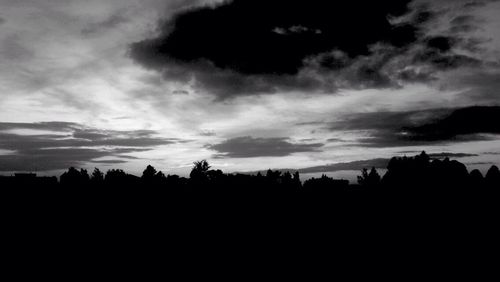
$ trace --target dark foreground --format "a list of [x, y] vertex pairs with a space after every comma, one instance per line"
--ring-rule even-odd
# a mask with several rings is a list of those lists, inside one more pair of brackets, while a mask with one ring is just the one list
[[424, 152], [414, 157], [393, 158], [388, 165], [386, 173], [382, 178], [373, 167], [370, 171], [363, 169], [356, 185], [344, 180], [336, 180], [325, 176], [301, 182], [299, 172], [292, 173], [268, 170], [265, 175], [226, 174], [219, 170], [212, 170], [206, 161], [195, 162], [189, 178], [162, 174], [149, 165], [140, 178], [118, 170], [111, 170], [104, 174], [97, 169], [89, 176], [87, 171], [71, 168], [58, 179], [54, 177], [43, 178], [25, 174], [0, 178], [0, 205], [4, 210], [4, 214], [18, 215], [27, 214], [30, 218], [49, 213], [48, 219], [69, 216], [93, 216], [95, 221], [112, 224], [118, 220], [159, 221], [164, 224], [167, 217], [174, 221], [184, 218], [215, 220], [221, 218], [232, 218], [236, 223], [246, 218], [259, 218], [263, 222], [280, 222], [284, 219], [297, 220], [308, 217], [312, 222], [325, 216], [330, 217], [324, 224], [330, 224], [334, 217], [342, 221], [357, 216], [358, 220], [396, 218], [406, 221], [413, 217], [421, 217], [440, 222], [438, 214], [463, 219], [479, 216], [477, 220], [498, 214], [500, 191], [500, 170], [494, 165], [484, 177], [478, 170], [470, 171], [460, 162], [449, 160], [433, 160]]
[[499, 251], [498, 232], [500, 190], [498, 169], [492, 168], [486, 177], [469, 171], [456, 161], [432, 161], [422, 155], [412, 158], [392, 159], [387, 174], [381, 177], [374, 170], [361, 172], [358, 185], [325, 177], [301, 182], [298, 174], [270, 171], [265, 175], [234, 175], [210, 170], [200, 162], [196, 164], [189, 178], [166, 176], [149, 167], [140, 178], [115, 170], [104, 174], [95, 173], [90, 177], [82, 170], [71, 169], [60, 178], [38, 178], [31, 175], [0, 178], [0, 216], [3, 239], [3, 254], [9, 262], [4, 265], [22, 279], [28, 272], [40, 277], [114, 278], [118, 275], [137, 280], [153, 280], [159, 272], [166, 276], [176, 272], [187, 278], [252, 278], [292, 276], [297, 279], [311, 280], [334, 276], [346, 271], [349, 277], [419, 278], [459, 276], [466, 279], [488, 278], [488, 272], [496, 268], [494, 258]]

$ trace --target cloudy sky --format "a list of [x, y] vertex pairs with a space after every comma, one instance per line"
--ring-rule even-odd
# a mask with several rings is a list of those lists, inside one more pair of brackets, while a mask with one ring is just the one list
[[469, 167], [483, 169], [500, 161], [500, 1], [474, 0], [307, 1], [287, 0], [0, 0], [0, 174], [33, 170], [41, 174], [57, 174], [70, 166], [107, 169], [120, 168], [139, 175], [148, 163], [167, 173], [187, 174], [193, 161], [207, 159], [214, 167], [229, 172], [284, 168], [299, 169], [306, 174], [324, 173], [351, 178], [361, 166], [385, 167], [386, 159], [396, 155], [411, 155], [424, 149], [438, 158], [447, 155], [466, 163]]

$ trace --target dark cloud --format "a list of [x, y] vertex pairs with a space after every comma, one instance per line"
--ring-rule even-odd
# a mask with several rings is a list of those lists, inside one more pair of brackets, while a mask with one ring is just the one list
[[500, 152], [485, 152], [482, 154], [489, 155], [500, 155]]
[[386, 112], [382, 111], [378, 112], [358, 113], [349, 114], [341, 118], [343, 120], [332, 123], [330, 127], [331, 130], [374, 130], [379, 131], [388, 129], [393, 130], [398, 130], [404, 127], [421, 124], [438, 117], [445, 116], [452, 111], [448, 109], [432, 109], [430, 110], [395, 112]]
[[[402, 15], [407, 11], [406, 4], [410, 1], [386, 1], [382, 4], [365, 1], [337, 1], [333, 3], [325, 1], [304, 2], [300, 1], [247, 1], [237, 0], [212, 8], [208, 7], [190, 10], [177, 15], [173, 20], [162, 24], [160, 28], [161, 34], [156, 38], [145, 40], [132, 45], [131, 54], [134, 59], [146, 67], [161, 70], [166, 77], [187, 82], [195, 78], [197, 85], [223, 97], [239, 94], [266, 93], [299, 89], [306, 91], [321, 89], [335, 90], [335, 86], [314, 74], [304, 72], [308, 58], [338, 50], [350, 59], [359, 56], [367, 56], [371, 53], [370, 45], [381, 42], [395, 46], [402, 46], [416, 40], [416, 29], [408, 25], [393, 26], [388, 20], [389, 15]], [[359, 70], [360, 77], [370, 76], [370, 69]], [[343, 62], [336, 61], [341, 67]]]
[[[471, 67], [480, 66], [482, 63], [482, 61], [476, 58], [470, 56], [459, 54], [455, 54], [443, 51], [440, 47], [444, 49], [452, 47], [445, 44], [443, 40], [442, 42], [436, 43], [435, 42], [436, 46], [416, 53], [413, 59], [413, 64], [416, 65], [424, 64], [433, 67], [430, 72], [435, 72], [436, 70], [441, 71], [459, 68], [460, 67]], [[449, 41], [448, 44], [452, 44]], [[438, 44], [441, 44], [438, 48]]]
[[327, 139], [327, 142], [346, 142], [346, 141], [340, 138], [331, 138]]
[[127, 163], [127, 161], [123, 160], [93, 160], [92, 163], [101, 164], [120, 164]]
[[171, 144], [181, 142], [181, 140], [155, 137], [151, 136], [143, 136], [137, 135], [133, 132], [118, 132], [112, 131], [104, 134], [86, 133], [74, 133], [78, 136], [85, 136], [86, 138], [77, 137], [70, 135], [42, 134], [43, 135], [24, 135], [8, 133], [0, 133], [0, 148], [10, 150], [37, 148], [81, 147], [97, 147], [102, 146], [131, 147], [152, 147]]
[[477, 107], [471, 107], [455, 110], [449, 115], [443, 118], [439, 118], [419, 126], [414, 126], [404, 127], [403, 130], [408, 132], [408, 138], [412, 140], [437, 141], [452, 140], [463, 135], [490, 134], [500, 134], [500, 107]]
[[[298, 172], [302, 174], [323, 173], [328, 173], [342, 171], [358, 171], [364, 168], [370, 168], [374, 167], [378, 169], [385, 169], [389, 163], [390, 159], [382, 158], [375, 158], [377, 159], [362, 160], [349, 162], [330, 164], [319, 166], [310, 167], [297, 169], [277, 169], [275, 170], [286, 172]], [[259, 172], [265, 174], [267, 171], [257, 171], [255, 172], [251, 172], [251, 174], [255, 174]]]
[[[366, 55], [370, 44], [385, 41], [400, 45], [415, 40], [414, 30], [399, 34], [401, 27], [394, 27], [386, 20], [389, 15], [403, 15], [407, 10], [408, 1], [392, 0], [376, 3], [369, 1], [317, 1], [277, 0], [273, 1], [255, 0], [233, 0], [215, 8], [205, 7], [178, 14], [173, 21], [165, 23], [162, 27], [163, 34], [156, 38], [134, 44], [133, 52], [137, 57], [153, 55], [155, 60], [189, 62], [201, 60], [209, 61], [221, 69], [230, 69], [243, 74], [296, 74], [302, 66], [304, 58], [335, 49], [343, 50], [353, 57], [362, 54]], [[398, 42], [403, 34], [406, 38], [403, 42]], [[278, 30], [286, 30], [286, 32], [275, 32]]]
[[29, 149], [19, 150], [15, 153], [11, 155], [0, 155], [0, 171], [44, 171], [64, 169], [72, 166], [77, 167], [84, 165], [86, 163], [91, 162], [95, 159], [112, 156], [119, 156], [112, 150], [78, 148], [63, 148], [61, 149]]
[[172, 93], [176, 95], [189, 95], [189, 91], [183, 90], [174, 90]]
[[426, 43], [428, 49], [432, 49], [436, 50], [440, 52], [447, 52], [451, 50], [452, 48], [456, 43], [455, 41], [456, 39], [451, 37], [443, 36], [434, 36], [436, 37], [431, 37], [426, 39], [425, 43]]
[[466, 25], [471, 29], [476, 23], [470, 16], [457, 17], [449, 24], [456, 29], [445, 36], [427, 37], [428, 25], [444, 14], [446, 10], [436, 10], [430, 3], [417, 5], [408, 0], [375, 1], [318, 1], [278, 0], [274, 1], [254, 0], [233, 0], [214, 6], [189, 9], [177, 14], [174, 18], [160, 24], [158, 36], [131, 44], [130, 55], [135, 61], [148, 68], [160, 71], [166, 79], [192, 83], [195, 87], [212, 93], [223, 99], [237, 95], [282, 92], [297, 90], [308, 92], [332, 92], [346, 88], [355, 89], [400, 87], [402, 83], [416, 83], [427, 82], [435, 79], [435, 73], [465, 66], [477, 66], [481, 64], [480, 59], [458, 52], [471, 39], [455, 33]]
[[[428, 155], [431, 159], [432, 158], [440, 159], [448, 157], [449, 158], [458, 158], [473, 157], [480, 156], [476, 154], [464, 153], [457, 153], [443, 152], [441, 153], [428, 153]], [[400, 151], [402, 152], [398, 152], [398, 154], [419, 154], [422, 152], [420, 151]], [[488, 153], [483, 153], [486, 154]]]
[[173, 138], [163, 138], [155, 137], [156, 132], [147, 130], [131, 131], [116, 131], [104, 130], [84, 129], [82, 130], [76, 130], [73, 134], [74, 139], [73, 141], [75, 145], [80, 144], [84, 145], [88, 144], [92, 146], [109, 146], [132, 147], [151, 147], [183, 142], [185, 141]]
[[356, 114], [352, 114], [346, 117], [343, 121], [339, 122], [333, 123], [330, 128], [332, 130], [362, 131], [367, 133], [369, 137], [364, 137], [357, 140], [359, 145], [371, 147], [391, 147], [425, 145], [430, 145], [443, 142], [456, 142], [480, 140], [488, 140], [491, 138], [483, 134], [500, 134], [500, 126], [497, 121], [500, 119], [500, 107], [493, 106], [491, 107], [471, 107], [459, 109], [436, 109], [421, 111], [397, 112], [380, 112]]
[[[386, 169], [390, 159], [386, 158], [374, 158], [376, 159], [361, 160], [349, 162], [338, 163], [319, 166], [296, 169], [277, 169], [283, 171], [297, 171], [302, 174], [323, 173], [328, 173], [342, 171], [358, 171], [364, 168], [370, 168], [374, 167], [377, 169]], [[460, 153], [448, 153], [445, 152], [441, 153], [434, 153], [428, 154], [431, 159], [456, 158], [472, 157], [479, 156], [474, 154]], [[404, 152], [400, 152], [401, 154], [406, 153], [422, 153], [419, 151], [408, 151]]]
[[430, 158], [435, 159], [454, 158], [462, 158], [471, 157], [475, 157], [480, 156], [476, 154], [460, 153], [452, 153], [444, 152], [442, 153], [436, 153], [428, 154]]
[[383, 158], [378, 158], [376, 159], [364, 160], [349, 162], [332, 164], [321, 166], [312, 167], [299, 169], [298, 171], [305, 174], [310, 173], [326, 173], [330, 172], [360, 170], [364, 168], [370, 168], [374, 167], [380, 169], [385, 169], [390, 160]]
[[214, 131], [209, 130], [205, 130], [199, 133], [200, 136], [209, 137], [217, 136], [217, 133]]
[[479, 7], [483, 7], [487, 5], [488, 3], [497, 2], [499, 1], [497, 0], [473, 0], [469, 1], [461, 1], [464, 2], [462, 7], [466, 9], [474, 9]]
[[[43, 122], [39, 123], [0, 123], [0, 149], [12, 151], [12, 153], [0, 156], [0, 170], [6, 171], [21, 170], [47, 170], [62, 169], [72, 166], [77, 166], [89, 162], [99, 162], [98, 158], [111, 157], [123, 159], [133, 159], [134, 157], [125, 154], [147, 151], [151, 150], [158, 146], [184, 142], [183, 140], [158, 137], [156, 132], [147, 130], [125, 131], [100, 130], [86, 127], [76, 123], [56, 122]], [[50, 134], [35, 134], [27, 135], [16, 132], [24, 129], [54, 132]], [[14, 134], [12, 130], [17, 130]]]
[[217, 157], [222, 158], [242, 158], [265, 157], [277, 157], [288, 156], [295, 153], [306, 152], [314, 152], [318, 151], [324, 145], [319, 143], [309, 144], [303, 144], [293, 143], [287, 138], [255, 138], [247, 136], [227, 140], [218, 144], [206, 146], [208, 148], [218, 152]]
[[0, 25], [4, 24], [6, 21], [5, 19], [0, 17]]

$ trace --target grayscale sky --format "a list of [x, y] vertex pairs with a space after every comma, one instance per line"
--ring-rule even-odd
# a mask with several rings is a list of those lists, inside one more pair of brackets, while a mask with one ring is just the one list
[[0, 174], [33, 170], [41, 174], [59, 174], [70, 166], [92, 169], [120, 168], [137, 175], [149, 164], [166, 173], [187, 174], [193, 161], [207, 159], [213, 167], [229, 172], [242, 172], [281, 168], [300, 169], [307, 175], [325, 174], [353, 179], [361, 166], [384, 166], [385, 159], [398, 155], [412, 155], [423, 150], [440, 157], [444, 154], [483, 171], [493, 164], [500, 165], [500, 1], [432, 0], [392, 1], [378, 5], [370, 1], [334, 1], [340, 4], [325, 4], [321, 1], [245, 0], [226, 1], [204, 0], [0, 0]]

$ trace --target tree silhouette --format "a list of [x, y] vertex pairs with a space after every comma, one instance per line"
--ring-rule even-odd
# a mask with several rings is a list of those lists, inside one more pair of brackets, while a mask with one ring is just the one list
[[86, 170], [82, 169], [80, 171], [73, 167], [70, 167], [67, 172], [65, 172], [61, 175], [60, 180], [61, 185], [69, 187], [80, 187], [86, 185], [89, 181], [90, 177], [89, 179], [88, 173]]
[[95, 168], [91, 176], [90, 180], [93, 185], [98, 185], [98, 186], [103, 184], [104, 182], [104, 174], [97, 168]]
[[145, 180], [150, 181], [154, 178], [157, 173], [156, 169], [150, 165], [148, 165], [146, 169], [143, 172], [142, 179]]
[[193, 167], [190, 173], [190, 177], [191, 181], [198, 185], [202, 185], [200, 184], [208, 180], [208, 175], [207, 175], [211, 167], [207, 161], [205, 160], [201, 160], [203, 161], [198, 161], [193, 163]]
[[160, 180], [165, 179], [166, 179], [166, 178], [165, 174], [161, 171], [158, 171], [155, 176], [155, 178]]
[[486, 184], [490, 187], [500, 188], [500, 171], [498, 167], [494, 165], [488, 170], [488, 171], [485, 177]]
[[162, 171], [158, 171], [152, 166], [150, 165], [149, 164], [143, 172], [143, 174], [141, 178], [142, 183], [146, 186], [150, 186], [159, 187], [159, 186], [166, 185], [167, 181], [167, 177], [165, 175]]
[[374, 166], [368, 174], [368, 171], [365, 167], [362, 171], [362, 175], [357, 177], [358, 179], [358, 184], [365, 187], [374, 187], [379, 185], [381, 180], [381, 178]]
[[304, 182], [304, 188], [303, 186], [304, 191], [315, 194], [333, 195], [331, 194], [339, 195], [345, 192], [349, 185], [349, 181], [345, 180], [336, 180], [332, 178], [322, 174], [322, 177], [318, 179], [316, 178], [312, 178]]
[[469, 185], [474, 185], [477, 187], [482, 187], [484, 184], [484, 178], [482, 174], [478, 169], [475, 169], [471, 171], [469, 177]]
[[300, 175], [298, 171], [294, 173], [293, 176], [292, 182], [293, 188], [296, 191], [300, 191], [302, 187], [302, 184], [300, 179]]
[[138, 180], [138, 178], [134, 176], [130, 175], [129, 175], [122, 170], [120, 169], [110, 169], [112, 170], [108, 170], [105, 176], [105, 181], [106, 185], [115, 188], [127, 188], [136, 184]]

